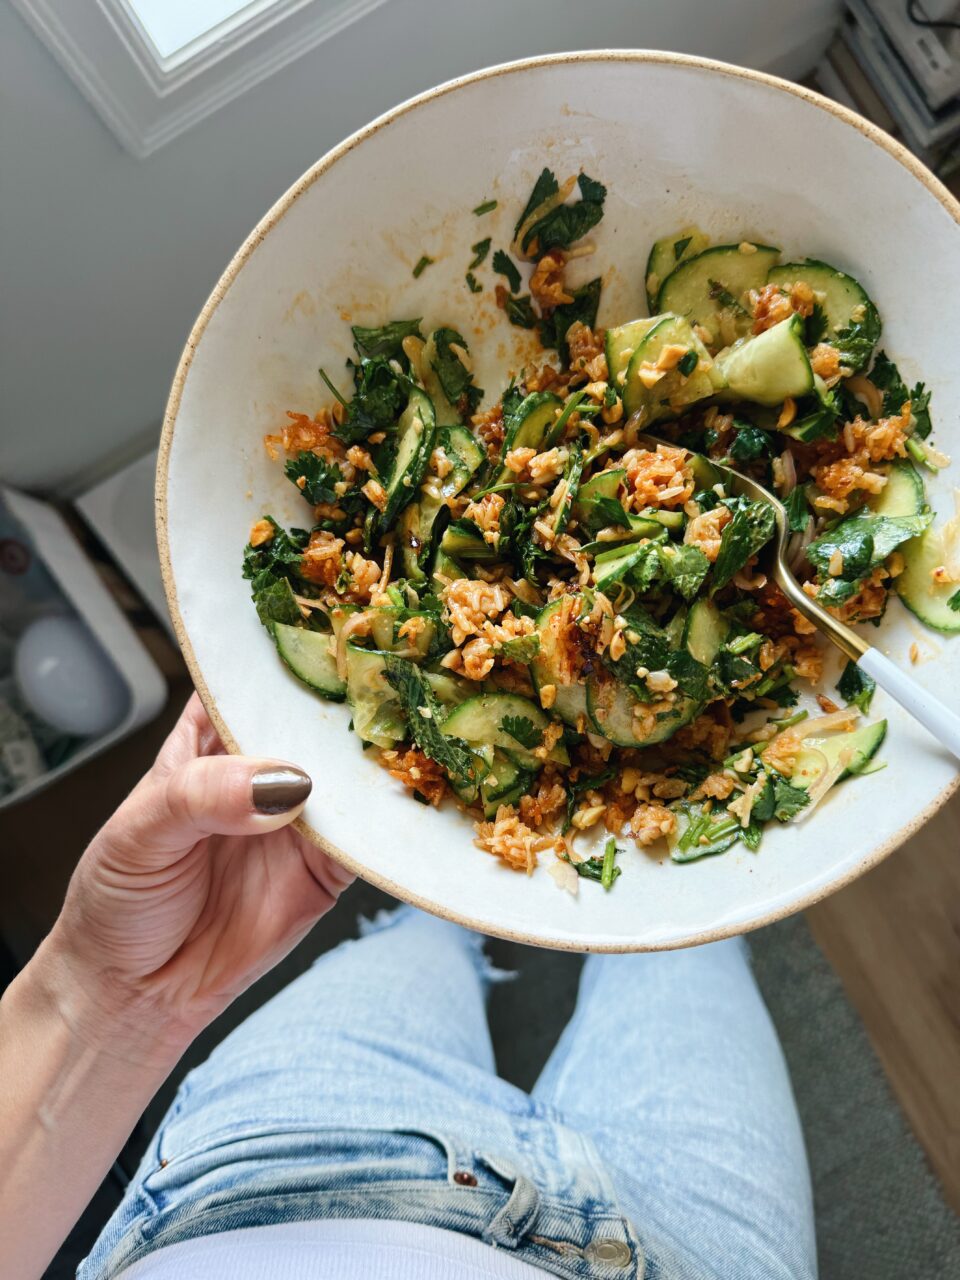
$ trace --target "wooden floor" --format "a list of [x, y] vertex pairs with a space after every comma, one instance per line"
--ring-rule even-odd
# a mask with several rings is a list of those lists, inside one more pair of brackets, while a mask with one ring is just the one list
[[806, 913], [817, 940], [840, 975], [848, 995], [860, 1013], [890, 1081], [953, 1207], [960, 1213], [960, 796], [956, 796], [919, 834], [869, 874]]

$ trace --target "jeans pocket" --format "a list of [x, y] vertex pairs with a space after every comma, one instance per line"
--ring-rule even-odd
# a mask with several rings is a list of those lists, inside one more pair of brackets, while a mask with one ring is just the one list
[[254, 1124], [238, 1124], [178, 1150], [165, 1143], [159, 1162], [145, 1177], [141, 1186], [160, 1212], [195, 1197], [237, 1190], [246, 1185], [272, 1185], [280, 1195], [285, 1190], [337, 1190], [382, 1184], [448, 1183], [463, 1160], [457, 1142], [448, 1135], [434, 1129], [412, 1126], [287, 1126], [258, 1127]]

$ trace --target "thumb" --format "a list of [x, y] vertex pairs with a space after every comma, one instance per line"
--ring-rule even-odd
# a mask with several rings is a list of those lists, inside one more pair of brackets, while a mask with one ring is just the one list
[[226, 755], [196, 757], [165, 775], [150, 771], [100, 832], [102, 841], [113, 850], [143, 854], [170, 854], [189, 847], [211, 834], [246, 836], [262, 835], [287, 825], [299, 814], [313, 786], [306, 772], [286, 762]]

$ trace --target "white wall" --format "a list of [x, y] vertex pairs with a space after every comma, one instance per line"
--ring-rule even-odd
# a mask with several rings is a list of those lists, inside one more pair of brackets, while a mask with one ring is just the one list
[[0, 476], [15, 484], [68, 494], [143, 449], [157, 433], [172, 372], [191, 323], [232, 252], [260, 216], [298, 175], [337, 141], [398, 101], [459, 73], [526, 55], [579, 48], [644, 47], [678, 49], [799, 76], [814, 66], [838, 17], [839, 0], [597, 0], [582, 5], [563, 0], [390, 0], [387, 4], [143, 162], [125, 154], [6, 0], [0, 2]]

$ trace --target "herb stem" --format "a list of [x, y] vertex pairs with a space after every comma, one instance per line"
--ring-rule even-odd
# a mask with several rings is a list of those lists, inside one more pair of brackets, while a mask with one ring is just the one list
[[615, 877], [615, 860], [618, 851], [615, 838], [611, 837], [606, 842], [601, 873], [601, 883], [604, 890], [609, 891], [613, 884]]
[[319, 368], [319, 373], [322, 379], [330, 391], [344, 408], [349, 408], [349, 404], [344, 398], [333, 384], [323, 368]]

